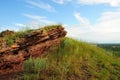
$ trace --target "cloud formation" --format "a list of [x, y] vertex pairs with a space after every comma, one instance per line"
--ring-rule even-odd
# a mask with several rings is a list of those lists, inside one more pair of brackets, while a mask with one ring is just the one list
[[90, 42], [95, 42], [108, 43], [112, 42], [116, 43], [120, 43], [120, 36], [119, 38], [120, 30], [120, 12], [118, 11], [116, 12], [106, 12], [102, 13], [102, 15], [97, 19], [97, 23], [95, 24], [90, 25], [90, 24], [86, 26], [83, 25], [83, 23], [85, 24], [86, 22], [87, 24], [89, 20], [88, 19], [81, 16], [80, 13], [74, 14], [75, 18], [80, 22], [82, 22], [82, 23], [78, 23], [78, 25], [74, 25], [70, 27], [66, 27], [67, 32], [68, 30], [68, 35], [66, 35], [77, 39], [87, 40], [85, 41]]
[[73, 0], [51, 0], [54, 2], [60, 4], [65, 4], [67, 2], [71, 2]]
[[74, 15], [77, 20], [82, 24], [89, 25], [90, 24], [89, 20], [81, 16], [80, 13], [76, 12]]
[[15, 23], [14, 26], [21, 27], [26, 27], [26, 25], [21, 23]]
[[28, 22], [27, 25], [31, 27], [35, 27], [35, 28], [43, 25], [47, 25], [54, 24], [54, 22], [47, 19], [47, 17], [37, 15], [29, 14], [24, 13], [23, 15], [26, 17], [31, 19], [32, 20]]
[[100, 4], [107, 4], [113, 7], [120, 7], [120, 0], [79, 0], [77, 1], [81, 4], [87, 5]]
[[102, 32], [120, 32], [120, 12], [118, 11], [116, 12], [106, 12], [102, 13], [101, 17], [98, 19], [98, 21], [94, 26], [95, 31]]
[[46, 17], [35, 15], [34, 15], [23, 13], [23, 16], [27, 17], [31, 19], [39, 20], [42, 19], [46, 19]]
[[42, 9], [43, 9], [50, 12], [54, 12], [55, 10], [51, 5], [40, 1], [39, 2], [30, 0], [25, 1], [30, 5], [30, 6], [35, 7]]

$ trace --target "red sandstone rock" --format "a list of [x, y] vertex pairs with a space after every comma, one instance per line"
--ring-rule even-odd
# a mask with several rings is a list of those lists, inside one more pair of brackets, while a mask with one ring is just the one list
[[20, 71], [21, 69], [22, 71], [22, 65], [23, 61], [29, 58], [30, 57], [39, 57], [46, 53], [47, 52], [51, 46], [52, 46], [59, 43], [60, 42], [60, 38], [64, 37], [66, 35], [66, 31], [64, 31], [64, 28], [60, 26], [61, 27], [57, 26], [59, 27], [51, 29], [46, 33], [45, 33], [41, 30], [36, 30], [29, 34], [25, 35], [25, 37], [21, 38], [21, 40], [20, 41], [16, 41], [16, 43], [15, 43], [9, 47], [8, 47], [1, 49], [0, 50], [0, 75], [7, 74]]

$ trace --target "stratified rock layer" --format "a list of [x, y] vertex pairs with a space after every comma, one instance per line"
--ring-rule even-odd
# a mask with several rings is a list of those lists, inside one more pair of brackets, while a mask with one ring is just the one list
[[34, 31], [26, 35], [22, 38], [20, 39], [22, 40], [17, 41], [12, 45], [10, 47], [2, 48], [0, 50], [0, 75], [7, 74], [15, 72], [18, 72], [22, 70], [22, 65], [23, 61], [29, 58], [30, 57], [40, 57], [48, 51], [50, 47], [54, 45], [59, 43], [60, 42], [60, 38], [64, 37], [66, 34], [66, 32], [62, 26], [57, 26], [57, 27], [49, 29], [47, 32], [42, 31], [44, 30], [37, 29], [39, 30], [34, 30]]

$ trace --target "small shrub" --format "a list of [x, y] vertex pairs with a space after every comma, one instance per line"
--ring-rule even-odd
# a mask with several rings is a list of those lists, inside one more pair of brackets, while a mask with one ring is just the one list
[[38, 58], [34, 59], [30, 58], [29, 60], [25, 61], [23, 65], [24, 65], [24, 72], [27, 73], [38, 73], [42, 70], [45, 69], [46, 65], [46, 61], [47, 60]]
[[9, 46], [13, 44], [15, 40], [14, 35], [5, 35], [4, 37], [6, 41], [6, 45], [7, 45]]
[[46, 67], [46, 61], [47, 60], [38, 58], [34, 59], [30, 58], [30, 59], [24, 62], [23, 65], [24, 70], [23, 75], [23, 79], [28, 80], [38, 80], [40, 71], [44, 70]]
[[27, 73], [25, 74], [24, 74], [22, 79], [25, 80], [38, 80], [39, 78], [39, 74], [35, 74], [29, 73], [31, 74]]

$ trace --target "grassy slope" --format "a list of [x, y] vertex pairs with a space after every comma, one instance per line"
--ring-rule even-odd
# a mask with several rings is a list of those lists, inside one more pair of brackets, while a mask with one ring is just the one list
[[48, 80], [119, 80], [120, 76], [120, 58], [113, 57], [112, 55], [107, 54], [104, 50], [94, 46], [92, 46], [84, 42], [79, 42], [81, 41], [74, 40], [70, 38], [64, 38], [61, 40], [61, 44], [55, 46], [50, 49], [49, 54], [45, 55], [44, 58], [38, 59], [31, 59], [25, 62], [24, 64], [24, 68], [25, 70], [23, 74], [23, 78], [26, 80], [37, 80], [39, 77], [39, 79]]

